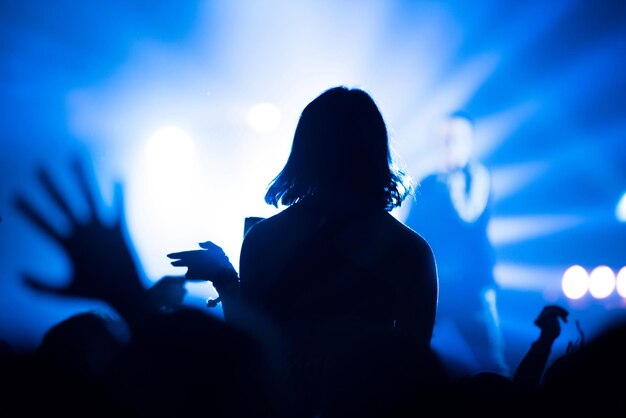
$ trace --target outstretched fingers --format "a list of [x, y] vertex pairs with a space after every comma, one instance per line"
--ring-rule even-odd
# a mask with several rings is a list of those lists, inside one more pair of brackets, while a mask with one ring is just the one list
[[174, 261], [171, 262], [171, 265], [174, 266], [179, 267], [177, 266], [185, 267], [191, 265], [189, 264], [193, 264], [193, 261], [185, 258], [186, 259], [182, 259]]
[[118, 226], [121, 226], [125, 224], [126, 217], [125, 206], [125, 199], [124, 195], [123, 186], [121, 182], [116, 182], [114, 185], [113, 205], [115, 217], [115, 221]]
[[189, 250], [191, 251], [186, 251], [178, 252], [167, 254], [167, 257], [171, 259], [186, 259], [191, 260], [200, 259], [202, 255], [205, 252], [202, 250]]
[[206, 242], [199, 243], [199, 246], [214, 257], [218, 257], [218, 259], [221, 259], [228, 260], [228, 258], [226, 254], [223, 249], [219, 246], [210, 241], [206, 241]]
[[203, 242], [199, 243], [199, 246], [205, 250], [214, 251], [214, 252], [224, 254], [224, 253], [223, 249], [219, 246], [210, 241], [205, 241], [207, 242]]
[[35, 290], [39, 292], [52, 294], [57, 295], [64, 295], [65, 293], [63, 288], [54, 287], [44, 283], [38, 279], [35, 278], [29, 275], [22, 275], [22, 280], [25, 285], [31, 289]]
[[15, 200], [15, 205], [18, 211], [27, 219], [43, 232], [54, 240], [60, 243], [64, 243], [64, 238], [57, 232], [43, 216], [41, 216], [27, 200], [21, 196], [17, 196]]
[[228, 259], [223, 251], [212, 249], [210, 250], [195, 250], [172, 253], [167, 255], [168, 258], [175, 260], [170, 263], [174, 266], [186, 266], [191, 264], [222, 263], [228, 262]]
[[63, 213], [70, 221], [74, 225], [78, 224], [78, 221], [74, 213], [67, 202], [60, 193], [59, 189], [52, 179], [48, 171], [40, 169], [38, 173], [38, 177], [42, 185], [54, 202], [60, 209]]
[[94, 219], [98, 218], [98, 206], [96, 200], [94, 196], [94, 192], [89, 184], [89, 180], [88, 178], [86, 169], [83, 162], [76, 158], [72, 163], [72, 170], [77, 180], [79, 188], [86, 201], [90, 212], [90, 216]]

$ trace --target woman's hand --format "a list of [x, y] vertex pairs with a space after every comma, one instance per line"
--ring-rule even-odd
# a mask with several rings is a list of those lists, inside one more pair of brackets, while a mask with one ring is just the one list
[[238, 275], [222, 248], [211, 242], [207, 241], [199, 244], [202, 249], [172, 253], [167, 255], [168, 258], [176, 260], [171, 262], [172, 266], [187, 267], [188, 269], [185, 278], [191, 281], [203, 281], [220, 282], [226, 279], [233, 278]]
[[[185, 278], [191, 281], [210, 281], [220, 295], [217, 299], [211, 299], [207, 300], [207, 307], [215, 307], [218, 303], [222, 302], [223, 297], [231, 301], [228, 304], [232, 306], [236, 304], [238, 300], [239, 288], [239, 279], [238, 274], [227, 257], [222, 248], [211, 242], [207, 241], [199, 244], [202, 249], [172, 253], [166, 256], [175, 260], [170, 263], [174, 266], [187, 267], [188, 269]], [[226, 309], [224, 313], [226, 318]]]

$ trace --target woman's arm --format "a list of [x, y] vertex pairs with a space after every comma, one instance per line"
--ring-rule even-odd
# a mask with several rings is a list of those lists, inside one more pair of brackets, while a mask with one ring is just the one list
[[435, 320], [438, 296], [438, 281], [436, 264], [431, 248], [424, 242], [418, 246], [413, 246], [413, 251], [407, 251], [402, 258], [408, 262], [403, 266], [404, 271], [400, 272], [401, 280], [398, 296], [398, 310], [396, 324], [396, 328], [411, 337], [421, 345], [425, 347], [430, 346]]
[[[251, 308], [258, 309], [262, 308], [263, 300], [259, 287], [261, 282], [260, 278], [263, 270], [263, 256], [262, 252], [264, 247], [259, 235], [253, 228], [246, 235], [243, 242], [240, 257], [240, 296], [242, 303]], [[270, 262], [266, 258], [265, 263]]]
[[534, 323], [541, 331], [539, 336], [536, 341], [532, 343], [529, 349], [518, 366], [513, 377], [513, 381], [522, 388], [529, 389], [535, 389], [539, 388], [542, 376], [544, 372], [554, 342], [561, 333], [561, 325], [559, 320], [566, 322], [569, 312], [560, 306], [554, 305], [549, 305], [544, 307]]

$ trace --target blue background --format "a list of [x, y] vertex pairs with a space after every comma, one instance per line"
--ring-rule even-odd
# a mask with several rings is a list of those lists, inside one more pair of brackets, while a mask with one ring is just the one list
[[[68, 159], [78, 151], [90, 153], [102, 192], [104, 214], [110, 201], [112, 180], [121, 179], [125, 183], [129, 231], [148, 284], [166, 274], [183, 273], [169, 266], [165, 253], [196, 247], [197, 242], [211, 240], [222, 245], [236, 266], [245, 216], [270, 216], [277, 211], [261, 201], [268, 181], [283, 167], [301, 108], [325, 89], [340, 84], [364, 88], [376, 99], [388, 124], [397, 159], [418, 182], [429, 166], [428, 124], [435, 116], [461, 108], [476, 119], [478, 154], [494, 175], [494, 202], [490, 236], [497, 250], [500, 319], [510, 364], [514, 367], [539, 331], [531, 323], [545, 304], [558, 303], [570, 310], [572, 320], [565, 326], [554, 355], [578, 337], [573, 322], [576, 318], [589, 336], [625, 313], [626, 301], [614, 293], [603, 301], [586, 296], [574, 302], [564, 297], [560, 285], [563, 270], [576, 263], [590, 269], [604, 264], [616, 271], [626, 265], [626, 225], [616, 217], [616, 206], [626, 190], [626, 2], [615, 1], [297, 1], [107, 1], [3, 1], [0, 6], [1, 58], [0, 241], [0, 336], [18, 349], [35, 347], [49, 326], [81, 310], [105, 307], [93, 301], [60, 299], [31, 292], [19, 282], [24, 271], [61, 286], [72, 268], [60, 250], [17, 215], [11, 200], [20, 192], [44, 209], [62, 231], [68, 225], [42, 194], [34, 173], [39, 164], [50, 169], [80, 213], [85, 211], [68, 173]], [[144, 166], [145, 143], [156, 130], [172, 124], [186, 131], [196, 147], [190, 189], [178, 190], [183, 205], [164, 208], [159, 192], [148, 187], [149, 173]], [[247, 121], [249, 107], [262, 102], [272, 103], [282, 112], [279, 126], [271, 132], [256, 132]], [[208, 284], [189, 284], [186, 303], [199, 305], [215, 292]], [[411, 201], [393, 214], [403, 219]]]

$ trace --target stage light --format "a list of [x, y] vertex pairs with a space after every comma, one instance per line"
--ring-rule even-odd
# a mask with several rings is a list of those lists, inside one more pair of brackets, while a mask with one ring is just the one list
[[179, 127], [173, 126], [166, 126], [156, 131], [147, 142], [145, 152], [145, 165], [144, 174], [147, 179], [147, 186], [152, 197], [156, 199], [155, 203], [161, 212], [170, 210], [175, 211], [188, 204], [189, 197], [193, 192], [191, 184], [193, 180], [193, 171], [196, 159], [195, 146], [189, 134]]
[[194, 160], [194, 145], [189, 135], [181, 128], [174, 126], [166, 126], [156, 131], [150, 138], [146, 146], [146, 154], [147, 162], [151, 168], [155, 168], [159, 170], [166, 168], [170, 171], [176, 171], [188, 167], [190, 162]]
[[621, 268], [617, 275], [616, 280], [616, 289], [618, 293], [621, 297], [626, 298], [626, 266]]
[[614, 290], [616, 281], [614, 272], [608, 266], [599, 266], [594, 268], [589, 276], [589, 291], [592, 296], [597, 299], [602, 299], [608, 297]]
[[143, 149], [142, 158], [137, 160], [132, 178], [128, 186], [128, 214], [131, 233], [136, 237], [136, 242], [149, 277], [157, 278], [165, 274], [179, 274], [175, 270], [169, 267], [164, 255], [172, 248], [186, 248], [199, 241], [196, 237], [189, 237], [189, 231], [192, 227], [192, 222], [199, 229], [202, 208], [197, 196], [202, 188], [198, 181], [198, 162], [196, 146], [190, 135], [180, 127], [169, 125], [156, 130], [148, 139]]
[[281, 112], [278, 107], [270, 103], [260, 103], [251, 107], [248, 113], [248, 122], [258, 133], [268, 133], [274, 131], [279, 126], [281, 119]]
[[535, 215], [513, 216], [499, 216], [491, 218], [488, 228], [488, 234], [491, 241], [494, 245], [505, 245], [529, 240], [544, 237], [557, 232], [565, 231], [579, 225], [584, 222], [584, 217], [568, 214], [561, 214], [557, 215]]
[[585, 295], [588, 289], [589, 283], [589, 277], [586, 270], [581, 265], [575, 265], [568, 268], [564, 273], [562, 279], [562, 289], [565, 295], [570, 299], [579, 299]]
[[617, 205], [616, 210], [616, 215], [617, 219], [621, 222], [626, 222], [626, 193], [624, 193]]

